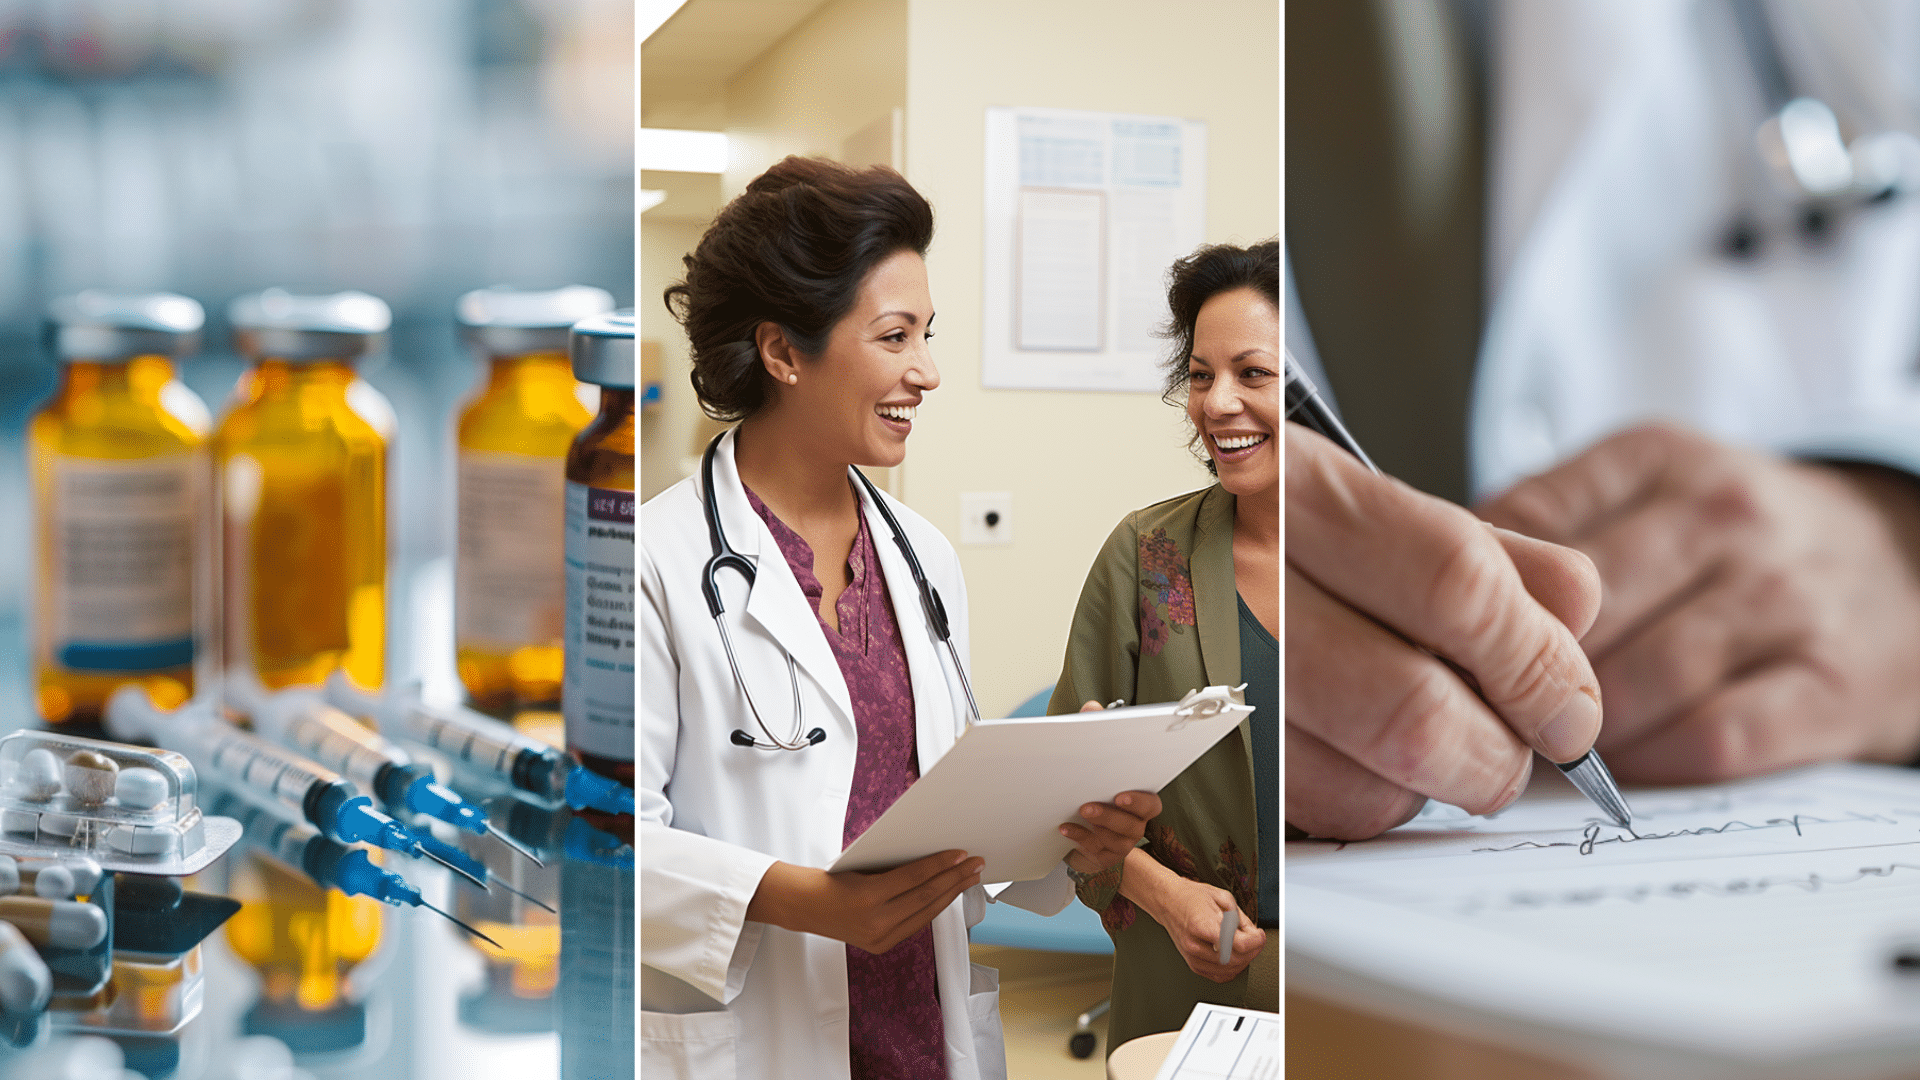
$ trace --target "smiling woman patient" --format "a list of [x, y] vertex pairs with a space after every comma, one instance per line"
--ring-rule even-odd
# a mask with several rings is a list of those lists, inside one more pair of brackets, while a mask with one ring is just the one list
[[[900, 465], [921, 399], [941, 384], [929, 347], [934, 313], [923, 256], [932, 238], [932, 208], [898, 173], [788, 157], [720, 212], [666, 298], [693, 345], [692, 385], [710, 416], [739, 423], [710, 446], [702, 471], [641, 507], [639, 793], [643, 1073], [649, 1077], [989, 1080], [1005, 1075], [994, 972], [969, 965], [966, 927], [984, 911], [979, 859], [947, 850], [883, 873], [826, 873], [825, 868], [951, 746], [970, 718], [963, 674], [968, 629], [965, 589], [953, 547], [918, 514], [857, 481], [854, 467]], [[1074, 867], [1095, 870], [1117, 864], [1142, 836], [1159, 800], [1134, 791], [1125, 809], [1092, 803], [1075, 826]], [[894, 543], [894, 521], [951, 616], [953, 652], [937, 646], [906, 556]], [[1046, 879], [1010, 885], [998, 898], [1051, 915], [1072, 899], [1064, 864]], [[742, 561], [715, 572], [723, 541]]]
[[[1168, 289], [1174, 347], [1168, 363], [1168, 400], [1183, 397], [1194, 440], [1218, 483], [1137, 511], [1115, 528], [1089, 574], [1076, 611], [1062, 673], [1049, 712], [1069, 712], [1090, 700], [1141, 703], [1176, 700], [1195, 687], [1244, 683], [1252, 715], [1160, 792], [1164, 810], [1147, 824], [1145, 845], [1102, 873], [1073, 872], [1081, 900], [1098, 912], [1116, 944], [1109, 1049], [1139, 1035], [1181, 1028], [1196, 1001], [1278, 1010], [1278, 773], [1279, 463], [1280, 385], [1277, 240], [1246, 247], [1206, 246], [1173, 266]], [[1219, 962], [1222, 914], [1238, 910], [1226, 963]]]

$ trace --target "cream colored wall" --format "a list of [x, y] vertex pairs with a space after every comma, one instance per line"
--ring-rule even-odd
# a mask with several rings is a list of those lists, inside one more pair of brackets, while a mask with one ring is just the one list
[[803, 22], [728, 84], [726, 99], [726, 129], [730, 139], [729, 168], [722, 181], [727, 198], [740, 193], [751, 179], [788, 154], [817, 155], [840, 159], [844, 142], [904, 104], [907, 81], [907, 0], [834, 0]]
[[[787, 154], [818, 155], [841, 160], [848, 148], [863, 154], [876, 124], [884, 124], [905, 102], [907, 0], [837, 0], [825, 5], [736, 75], [727, 85], [723, 113], [730, 142], [729, 169], [720, 181], [723, 200], [739, 193], [752, 178]], [[699, 433], [709, 428], [686, 380], [690, 354], [684, 333], [669, 317], [659, 299], [663, 290], [684, 272], [679, 259], [695, 245], [708, 223], [674, 216], [672, 201], [641, 217], [641, 286], [638, 302], [642, 339], [659, 340], [663, 348], [663, 402], [642, 416], [641, 496], [644, 500], [689, 474], [690, 453]]]
[[904, 472], [905, 501], [958, 541], [961, 492], [1012, 491], [1015, 542], [1002, 546], [959, 546], [971, 600], [974, 685], [983, 710], [998, 715], [1057, 678], [1072, 611], [1091, 559], [1118, 520], [1133, 509], [1206, 484], [1210, 478], [1186, 452], [1184, 418], [1155, 395], [985, 390], [980, 385], [984, 114], [988, 106], [1054, 107], [1180, 116], [1208, 122], [1207, 241], [1252, 242], [1279, 232], [1279, 5], [1270, 0], [1220, 0], [1175, 4], [1157, 0], [910, 0], [907, 38], [906, 175], [935, 206], [938, 231], [928, 265], [939, 320], [935, 349], [944, 383], [922, 406]]
[[[991, 105], [1075, 108], [1182, 116], [1208, 121], [1208, 241], [1251, 242], [1279, 232], [1279, 7], [1270, 0], [1217, 0], [1188, 4], [1137, 0], [834, 0], [729, 82], [725, 125], [734, 145], [722, 191], [729, 196], [787, 152], [840, 157], [891, 109], [905, 106], [905, 173], [934, 204], [938, 232], [929, 259], [943, 386], [926, 399], [896, 491], [957, 543], [970, 585], [974, 685], [984, 711], [999, 715], [1056, 679], [1072, 610], [1091, 558], [1117, 521], [1132, 509], [1208, 483], [1207, 473], [1187, 454], [1185, 421], [1156, 395], [984, 390], [979, 386], [984, 112]], [[643, 421], [642, 496], [679, 479], [699, 415], [687, 385], [685, 336], [666, 319], [657, 298], [702, 230], [694, 223], [653, 221], [642, 216], [641, 330], [664, 344], [665, 403]], [[1012, 491], [1015, 542], [1004, 547], [959, 546], [959, 495], [977, 491]]]
[[687, 377], [690, 359], [686, 334], [668, 314], [661, 299], [664, 290], [682, 276], [681, 256], [692, 249], [705, 229], [705, 222], [670, 219], [657, 221], [644, 213], [641, 218], [639, 289], [635, 298], [641, 339], [661, 343], [662, 394], [661, 405], [643, 410], [640, 455], [640, 497], [644, 501], [684, 477], [701, 415]]

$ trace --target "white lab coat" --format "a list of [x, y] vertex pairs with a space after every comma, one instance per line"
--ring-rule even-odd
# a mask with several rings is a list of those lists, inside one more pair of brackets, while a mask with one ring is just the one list
[[[641, 507], [640, 726], [638, 761], [643, 1073], [650, 1079], [829, 1080], [848, 1077], [848, 998], [844, 943], [745, 920], [747, 905], [772, 861], [824, 868], [838, 855], [854, 771], [857, 735], [848, 692], [834, 655], [771, 533], [750, 507], [733, 463], [734, 432], [723, 436], [713, 471], [720, 515], [729, 545], [756, 563], [758, 580], [750, 591], [741, 575], [725, 570], [719, 580], [735, 654], [770, 730], [789, 739], [792, 695], [786, 656], [796, 664], [807, 729], [824, 727], [826, 741], [796, 753], [745, 748], [729, 742], [736, 728], [765, 741], [741, 693], [701, 592], [702, 572], [712, 553], [697, 473]], [[976, 887], [932, 921], [949, 1080], [992, 1080], [1006, 1075], [995, 971], [969, 963], [967, 929], [984, 911], [985, 895]], [[968, 706], [948, 655], [933, 635], [904, 559], [862, 489], [862, 502], [901, 631], [915, 699], [919, 767], [929, 769], [964, 730]], [[889, 500], [928, 578], [941, 593], [962, 661], [967, 657], [967, 602], [958, 560], [946, 538], [917, 514]], [[1010, 887], [1000, 898], [1051, 915], [1073, 898], [1063, 865], [1050, 878]]]
[[[1920, 192], [1863, 210], [1819, 248], [1776, 230], [1758, 258], [1741, 261], [1724, 255], [1723, 236], [1741, 209], [1777, 212], [1791, 203], [1770, 204], [1754, 141], [1757, 95], [1723, 4], [1687, 0], [1651, 0], [1623, 6], [1610, 0], [1507, 1], [1498, 5], [1490, 260], [1493, 304], [1476, 374], [1470, 450], [1473, 492], [1482, 496], [1574, 454], [1609, 433], [1651, 417], [1677, 419], [1728, 442], [1784, 453], [1869, 460], [1920, 471]], [[1920, 11], [1912, 4], [1775, 2], [1768, 5], [1796, 79], [1869, 130], [1911, 127], [1920, 65]]]

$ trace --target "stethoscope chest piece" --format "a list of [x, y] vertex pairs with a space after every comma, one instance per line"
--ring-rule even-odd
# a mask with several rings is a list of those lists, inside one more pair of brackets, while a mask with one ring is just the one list
[[[742, 674], [724, 617], [725, 608], [717, 580], [722, 570], [733, 570], [745, 579], [750, 589], [757, 583], [755, 562], [731, 548], [723, 532], [714, 482], [714, 462], [723, 433], [712, 440], [702, 456], [701, 473], [703, 509], [713, 553], [702, 569], [701, 590], [720, 636], [729, 666], [763, 737], [757, 738], [740, 728], [730, 734], [730, 744], [748, 749], [798, 751], [824, 743], [827, 734], [820, 726], [805, 731], [804, 704], [800, 690], [797, 664], [790, 650], [783, 649], [791, 685], [793, 723], [788, 738], [782, 739], [772, 734]], [[868, 479], [856, 469], [852, 471], [887, 525], [906, 561], [929, 622], [929, 630], [947, 649], [975, 721], [981, 716], [952, 639], [947, 613], [936, 589], [928, 581], [896, 518]]]

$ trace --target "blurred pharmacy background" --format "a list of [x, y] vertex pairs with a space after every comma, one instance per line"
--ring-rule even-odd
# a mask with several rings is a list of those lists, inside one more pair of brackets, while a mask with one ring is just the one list
[[[454, 692], [451, 554], [454, 546], [451, 417], [480, 371], [453, 331], [454, 298], [475, 287], [596, 284], [625, 306], [634, 299], [633, 12], [627, 0], [0, 0], [0, 731], [31, 722], [27, 606], [34, 587], [23, 424], [52, 389], [58, 369], [40, 341], [48, 300], [85, 289], [168, 290], [197, 298], [208, 311], [204, 350], [182, 364], [182, 378], [219, 415], [244, 364], [233, 352], [224, 314], [232, 297], [273, 285], [308, 294], [356, 288], [383, 298], [395, 312], [390, 349], [360, 367], [398, 412], [393, 474], [388, 677]], [[560, 1076], [552, 934], [490, 961], [455, 930], [391, 911], [345, 907], [315, 892], [279, 927], [315, 949], [345, 950], [327, 961], [335, 987], [300, 985], [300, 995], [333, 993], [361, 1009], [359, 1022], [311, 1032], [296, 1067], [316, 1077]], [[229, 932], [208, 939], [203, 1014], [177, 1036], [121, 1041], [128, 1067], [153, 1076], [232, 1078], [293, 1075], [270, 1045], [236, 1042], [266, 980], [299, 977], [238, 958]], [[566, 1075], [600, 1076], [600, 1066], [576, 1054]]]

